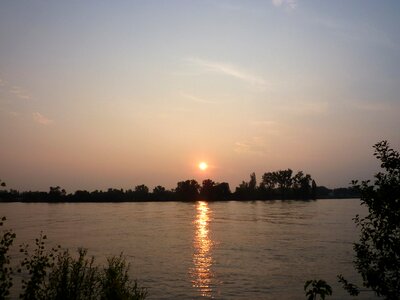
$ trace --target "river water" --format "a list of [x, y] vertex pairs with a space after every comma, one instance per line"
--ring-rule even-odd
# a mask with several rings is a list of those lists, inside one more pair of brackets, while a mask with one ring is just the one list
[[[324, 279], [333, 287], [333, 296], [327, 299], [351, 299], [337, 282], [336, 275], [343, 274], [348, 280], [360, 284], [360, 278], [352, 266], [353, 254], [352, 243], [358, 239], [358, 233], [352, 219], [357, 214], [363, 215], [366, 211], [358, 199], [332, 200], [303, 201], [199, 202], [187, 203], [179, 202], [50, 204], [0, 203], [0, 214], [7, 217], [6, 227], [11, 227], [17, 235], [16, 245], [33, 241], [42, 230], [47, 236], [51, 245], [61, 244], [65, 248], [75, 249], [83, 246], [102, 263], [106, 257], [123, 253], [131, 264], [131, 276], [138, 279], [139, 285], [148, 287], [149, 299], [305, 299], [303, 287], [307, 279]], [[375, 299], [373, 293], [365, 291], [357, 299]], [[18, 256], [18, 247], [14, 247], [14, 256]]]

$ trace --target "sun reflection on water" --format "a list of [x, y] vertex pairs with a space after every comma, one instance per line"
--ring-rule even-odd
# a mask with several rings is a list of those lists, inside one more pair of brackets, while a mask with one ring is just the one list
[[199, 290], [202, 296], [211, 297], [212, 293], [211, 283], [213, 276], [211, 269], [213, 263], [212, 252], [213, 241], [211, 239], [209, 233], [209, 227], [211, 212], [208, 207], [208, 203], [200, 200], [196, 205], [197, 214], [194, 221], [195, 229], [195, 233], [193, 243], [193, 262], [194, 266], [190, 271], [192, 278], [192, 285]]

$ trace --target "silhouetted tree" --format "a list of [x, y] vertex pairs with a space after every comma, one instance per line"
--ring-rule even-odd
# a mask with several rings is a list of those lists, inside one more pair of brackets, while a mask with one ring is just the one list
[[208, 200], [225, 200], [229, 199], [231, 193], [230, 191], [229, 184], [225, 182], [221, 183], [216, 183], [210, 179], [205, 179], [207, 180], [204, 180], [200, 189], [200, 195], [201, 199]]
[[110, 188], [104, 193], [104, 197], [101, 197], [105, 200], [103, 201], [119, 202], [124, 201], [126, 198], [126, 194], [122, 188], [120, 189], [116, 189]]
[[55, 187], [50, 187], [49, 194], [52, 195], [61, 196], [65, 196], [66, 192], [65, 189], [61, 189], [60, 185]]
[[170, 192], [167, 192], [165, 188], [165, 187], [159, 185], [153, 188], [152, 196], [152, 199], [156, 201], [162, 201], [169, 200], [170, 198]]
[[200, 189], [200, 197], [205, 200], [212, 200], [214, 195], [215, 182], [210, 179], [205, 179], [207, 180], [203, 180], [202, 185]]
[[217, 183], [214, 187], [214, 195], [216, 200], [228, 200], [231, 194], [230, 188], [228, 183], [224, 182], [220, 183]]
[[165, 187], [159, 185], [155, 187], [154, 186], [153, 193], [154, 194], [162, 194], [166, 192], [166, 191]]
[[[364, 286], [373, 290], [377, 296], [382, 296], [389, 300], [396, 300], [400, 299], [400, 206], [400, 156], [399, 152], [392, 149], [387, 141], [382, 141], [374, 145], [375, 150], [374, 156], [381, 161], [381, 167], [385, 170], [376, 174], [374, 184], [370, 184], [370, 180], [363, 181], [359, 185], [357, 181], [353, 181], [353, 190], [357, 190], [360, 192], [361, 204], [366, 206], [368, 210], [368, 215], [362, 218], [358, 215], [353, 219], [360, 230], [360, 240], [353, 245], [356, 255], [354, 262], [356, 270], [361, 274]], [[360, 293], [360, 289], [355, 285], [347, 281], [342, 275], [337, 275], [338, 280], [346, 291], [352, 296], [356, 296]], [[307, 281], [305, 288], [313, 281]], [[311, 295], [308, 291], [307, 295]]]
[[257, 182], [255, 173], [254, 172], [250, 174], [250, 181], [248, 182], [242, 181], [242, 183], [236, 188], [235, 195], [237, 198], [245, 200], [255, 200], [258, 198], [257, 189]]
[[250, 180], [248, 184], [248, 187], [251, 192], [254, 192], [256, 190], [257, 182], [255, 173], [254, 172], [250, 174]]
[[274, 199], [275, 197], [275, 188], [277, 183], [274, 175], [273, 172], [267, 172], [262, 175], [262, 179], [260, 183], [258, 188], [260, 195], [262, 199]]
[[0, 201], [7, 200], [8, 196], [9, 196], [6, 190], [1, 189], [5, 187], [6, 187], [5, 181], [4, 183], [1, 179], [0, 181]]
[[288, 190], [291, 186], [293, 181], [292, 180], [292, 175], [293, 171], [290, 169], [286, 169], [288, 170], [280, 170], [276, 172], [273, 172], [274, 176], [274, 180], [275, 179], [281, 194], [281, 199], [285, 199]]
[[294, 194], [297, 199], [310, 199], [311, 197], [311, 183], [310, 185], [311, 180], [312, 180], [310, 175], [309, 174], [303, 175], [305, 174], [301, 171], [300, 171], [294, 175], [292, 179], [292, 185]]
[[381, 161], [381, 167], [385, 170], [375, 175], [375, 180], [372, 186], [369, 181], [363, 181], [359, 186], [356, 181], [352, 184], [361, 191], [361, 204], [368, 208], [368, 215], [363, 218], [356, 216], [355, 222], [360, 229], [360, 241], [354, 244], [354, 249], [356, 253], [355, 266], [358, 271], [362, 276], [364, 286], [371, 288], [379, 295], [383, 296], [387, 299], [400, 299], [400, 156], [399, 152], [390, 148], [387, 141], [383, 141], [374, 145], [375, 151], [374, 155]]
[[137, 200], [143, 201], [148, 199], [149, 197], [149, 189], [146, 185], [142, 184], [143, 185], [136, 185], [134, 193], [136, 201]]
[[247, 191], [249, 189], [249, 185], [248, 182], [244, 181], [243, 180], [236, 189], [236, 191]]
[[142, 184], [143, 185], [138, 185], [135, 187], [135, 191], [136, 193], [147, 194], [149, 193], [149, 189], [146, 185]]
[[[85, 190], [78, 190], [74, 193], [73, 198], [76, 202], [88, 202], [92, 201], [92, 195], [93, 194], [93, 195], [97, 194], [94, 192], [94, 193], [91, 194], [91, 193]], [[96, 198], [93, 200], [99, 200], [98, 198], [96, 199]]]
[[190, 201], [197, 200], [199, 195], [200, 186], [197, 182], [197, 181], [193, 179], [191, 180], [181, 181], [177, 183], [177, 186], [175, 190], [176, 195], [178, 199], [178, 200], [185, 201]]
[[55, 187], [50, 187], [49, 190], [48, 196], [50, 201], [58, 202], [61, 201], [65, 200], [64, 197], [66, 196], [66, 192], [65, 189], [61, 189], [60, 185]]
[[[268, 172], [263, 174], [260, 184], [257, 186], [256, 174], [254, 172], [250, 174], [250, 178], [248, 182], [244, 181], [236, 188], [232, 195], [228, 183], [216, 183], [210, 179], [206, 179], [201, 186], [194, 180], [188, 180], [179, 182], [176, 190], [167, 190], [161, 186], [156, 186], [151, 193], [146, 185], [139, 185], [132, 189], [127, 190], [110, 188], [106, 191], [95, 191], [91, 192], [79, 190], [72, 194], [67, 195], [66, 191], [58, 186], [50, 187], [49, 193], [43, 192], [32, 192], [32, 191], [20, 193], [14, 190], [9, 191], [0, 189], [0, 201], [48, 202], [72, 201], [79, 202], [91, 202], [152, 201], [169, 201], [174, 200], [178, 201], [197, 200], [199, 195], [206, 200], [226, 200], [230, 199], [241, 200], [286, 199], [304, 199], [338, 197], [336, 198], [355, 197], [358, 195], [355, 189], [351, 188], [342, 188], [333, 190], [323, 187], [317, 187], [309, 174], [304, 174], [301, 170], [294, 175], [291, 169]], [[0, 180], [0, 187], [3, 185]]]
[[262, 175], [262, 180], [260, 184], [261, 184], [268, 190], [273, 190], [276, 186], [277, 182], [275, 176], [272, 172], [266, 172], [268, 173], [264, 173], [263, 177]]

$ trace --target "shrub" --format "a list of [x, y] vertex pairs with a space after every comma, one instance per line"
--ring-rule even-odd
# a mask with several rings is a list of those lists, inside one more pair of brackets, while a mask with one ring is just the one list
[[48, 284], [45, 290], [47, 299], [67, 300], [69, 299], [73, 300], [84, 299], [90, 300], [99, 298], [100, 292], [100, 285], [98, 272], [98, 268], [94, 266], [94, 258], [86, 259], [87, 250], [83, 249], [78, 249], [78, 256], [76, 259], [70, 256], [68, 249], [58, 254], [57, 258], [49, 276]]
[[[400, 179], [400, 153], [392, 149], [387, 141], [382, 141], [374, 145], [375, 150], [374, 156], [381, 161], [381, 165], [382, 171], [375, 175], [374, 185], [368, 181], [364, 181], [359, 185], [357, 181], [353, 181], [353, 187], [359, 191], [361, 196], [361, 204], [367, 207], [369, 213], [362, 219], [358, 214], [354, 219], [355, 223], [360, 229], [360, 240], [354, 244], [355, 256], [355, 269], [361, 274], [364, 286], [373, 290], [377, 296], [383, 296], [385, 299], [392, 300], [400, 299]], [[344, 289], [352, 296], [357, 296], [360, 291], [357, 286], [348, 282], [342, 275], [338, 275], [339, 282], [342, 283]], [[312, 298], [314, 292], [309, 290], [307, 293]], [[313, 281], [307, 281], [305, 288]]]
[[[112, 300], [141, 300], [147, 297], [147, 289], [138, 286], [137, 282], [130, 280], [128, 273], [129, 266], [122, 254], [108, 258], [106, 266], [102, 267], [96, 266], [94, 257], [87, 258], [87, 249], [78, 249], [76, 257], [71, 256], [68, 250], [61, 251], [61, 245], [55, 248], [47, 249], [46, 244], [47, 236], [42, 234], [35, 241], [35, 246], [32, 251], [28, 244], [20, 245], [20, 251], [24, 256], [18, 271], [22, 276], [22, 287], [19, 299], [30, 300]], [[0, 300], [6, 299], [10, 294], [13, 272], [10, 266], [11, 262], [8, 252], [16, 236], [11, 230], [6, 230], [2, 233], [0, 245]], [[1, 227], [6, 219], [3, 217], [0, 223]]]
[[354, 184], [361, 192], [361, 203], [368, 208], [368, 215], [363, 218], [356, 216], [355, 222], [360, 229], [360, 240], [353, 246], [356, 253], [355, 267], [362, 276], [364, 286], [372, 289], [379, 296], [383, 296], [387, 299], [400, 299], [400, 178], [400, 153], [390, 148], [387, 141], [383, 141], [374, 145], [375, 151], [374, 155], [381, 161], [381, 167], [385, 170], [375, 175], [375, 180], [372, 186], [369, 181], [363, 181], [359, 186], [356, 181]]
[[[5, 299], [10, 293], [10, 289], [12, 286], [12, 277], [13, 271], [10, 265], [10, 257], [8, 253], [10, 247], [11, 247], [16, 236], [11, 230], [4, 230], [1, 237], [0, 244], [0, 299]], [[0, 223], [1, 228], [6, 220], [6, 217], [2, 217]]]
[[22, 279], [22, 291], [20, 295], [20, 299], [29, 300], [42, 299], [46, 299], [46, 283], [50, 269], [54, 267], [55, 255], [59, 249], [54, 248], [49, 251], [45, 250], [45, 241], [48, 237], [41, 233], [39, 238], [34, 239], [36, 247], [33, 251], [33, 254], [30, 253], [28, 244], [24, 244], [20, 246], [20, 252], [24, 253], [24, 258], [20, 265], [22, 267], [17, 271], [27, 276]]
[[139, 288], [136, 281], [132, 283], [129, 279], [128, 273], [129, 267], [122, 255], [118, 256], [115, 256], [107, 259], [108, 264], [101, 275], [101, 299], [110, 299], [133, 300], [137, 300], [144, 299], [147, 295], [147, 289]]
[[323, 280], [307, 280], [304, 286], [304, 290], [306, 293], [307, 300], [318, 300], [317, 296], [319, 295], [320, 299], [324, 300], [326, 295], [332, 295], [332, 290], [330, 286]]

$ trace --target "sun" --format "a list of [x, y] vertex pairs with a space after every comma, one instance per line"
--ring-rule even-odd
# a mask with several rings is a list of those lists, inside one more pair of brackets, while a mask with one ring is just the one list
[[208, 166], [206, 162], [200, 162], [198, 166], [200, 170], [205, 171], [208, 167]]

